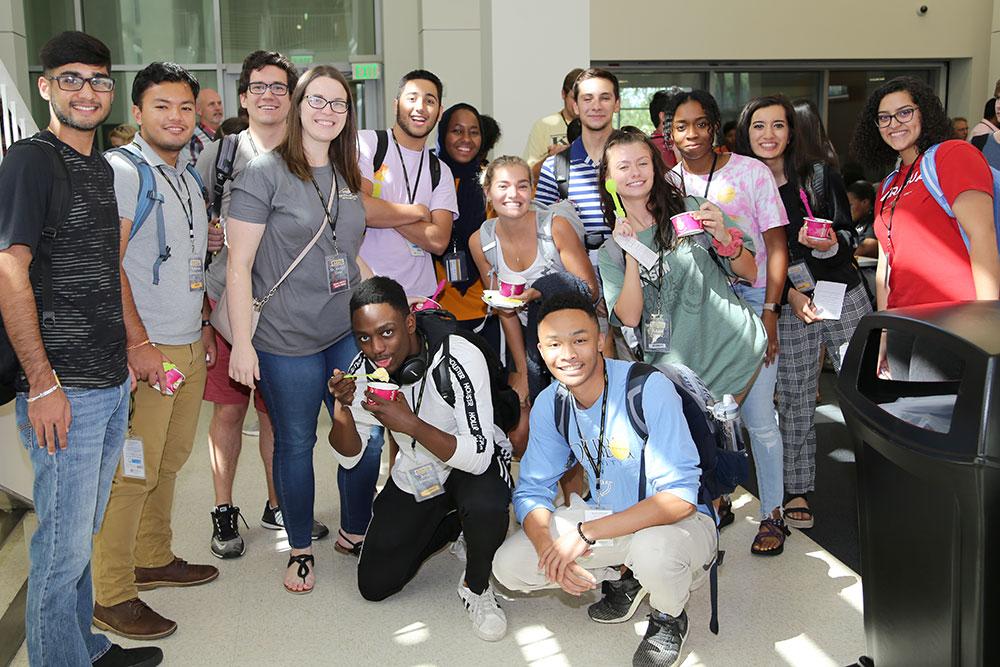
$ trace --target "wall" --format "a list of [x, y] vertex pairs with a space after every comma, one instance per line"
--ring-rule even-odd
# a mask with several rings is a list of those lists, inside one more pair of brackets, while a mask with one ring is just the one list
[[30, 100], [30, 93], [28, 71], [27, 44], [25, 37], [25, 24], [22, 0], [0, 0], [0, 59], [16, 82], [22, 97], [26, 100]]

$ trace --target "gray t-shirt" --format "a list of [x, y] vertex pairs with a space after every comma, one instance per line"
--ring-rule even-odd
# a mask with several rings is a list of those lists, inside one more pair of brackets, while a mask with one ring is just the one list
[[[204, 287], [192, 289], [191, 261], [204, 263], [207, 240], [207, 217], [200, 187], [193, 175], [187, 172], [185, 154], [181, 153], [174, 168], [168, 165], [137, 135], [135, 143], [153, 169], [158, 194], [163, 198], [163, 215], [166, 246], [170, 248], [170, 257], [159, 265], [159, 283], [154, 284], [154, 265], [160, 253], [157, 231], [157, 213], [155, 205], [136, 234], [128, 243], [123, 263], [139, 315], [152, 341], [167, 345], [186, 345], [198, 340], [201, 333], [201, 321]], [[133, 220], [136, 213], [139, 184], [139, 174], [128, 159], [112, 151], [107, 157], [114, 171], [114, 186], [120, 217]]]
[[[228, 253], [228, 245], [224, 245], [222, 249], [215, 254], [206, 272], [206, 289], [210, 299], [217, 302], [225, 288], [226, 269]], [[222, 141], [215, 141], [204, 147], [198, 158], [197, 169], [208, 189], [210, 201], [214, 201], [214, 189], [216, 173], [215, 164]], [[239, 175], [251, 160], [260, 153], [249, 133], [249, 129], [238, 133], [238, 143], [233, 168], [233, 179]], [[233, 180], [228, 180], [224, 185], [221, 208], [222, 229], [225, 229], [225, 220], [228, 215]]]
[[[332, 205], [331, 216], [336, 218], [337, 249], [318, 194], [311, 181], [303, 181], [291, 173], [280, 156], [275, 153], [266, 153], [252, 160], [233, 184], [229, 218], [266, 225], [253, 265], [252, 284], [254, 297], [263, 296], [277, 281], [315, 234], [321, 223], [325, 225], [323, 234], [262, 310], [258, 328], [253, 340], [255, 348], [270, 353], [288, 356], [304, 356], [322, 351], [350, 332], [349, 303], [351, 289], [346, 289], [334, 295], [329, 294], [326, 258], [338, 251], [346, 257], [351, 288], [361, 282], [356, 260], [365, 230], [365, 212], [358, 194], [349, 190], [343, 177], [338, 175], [339, 202]], [[324, 200], [329, 197], [333, 175], [332, 167], [313, 169], [313, 175]]]

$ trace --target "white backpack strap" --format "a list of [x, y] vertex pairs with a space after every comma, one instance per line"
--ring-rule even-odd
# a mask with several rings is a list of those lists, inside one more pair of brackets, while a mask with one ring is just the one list
[[483, 222], [479, 231], [481, 248], [488, 262], [490, 263], [491, 269], [486, 285], [487, 289], [492, 289], [493, 277], [498, 273], [498, 259], [497, 255], [499, 248], [496, 233], [497, 218], [490, 218]]
[[554, 221], [555, 212], [550, 209], [546, 211], [537, 213], [537, 236], [543, 256], [550, 269], [557, 270], [562, 266], [560, 255], [552, 233], [552, 229]]

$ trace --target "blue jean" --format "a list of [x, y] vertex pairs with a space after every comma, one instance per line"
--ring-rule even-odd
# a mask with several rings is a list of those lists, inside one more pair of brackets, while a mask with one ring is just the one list
[[357, 535], [364, 535], [372, 518], [376, 484], [381, 470], [381, 457], [384, 440], [384, 427], [371, 427], [368, 443], [361, 458], [353, 468], [338, 466], [337, 479], [340, 498], [340, 526], [344, 532]]
[[94, 604], [91, 575], [91, 554], [93, 537], [100, 528], [127, 431], [129, 403], [129, 384], [128, 380], [120, 386], [103, 389], [63, 389], [70, 403], [71, 419], [66, 450], [56, 449], [54, 456], [41, 447], [28, 418], [26, 394], [17, 394], [15, 409], [20, 441], [29, 452], [34, 472], [33, 493], [38, 524], [29, 548], [30, 564], [26, 616], [29, 662], [33, 665], [87, 666], [108, 651], [112, 643], [105, 636], [91, 631]]
[[[784, 489], [783, 472], [783, 447], [774, 400], [779, 358], [769, 366], [762, 366], [750, 390], [741, 404], [741, 415], [749, 433], [751, 450], [754, 460], [760, 498], [760, 518], [771, 516], [772, 509], [782, 506]], [[765, 295], [765, 288], [755, 288], [738, 284], [735, 291], [761, 316]]]
[[[313, 448], [315, 444], [319, 409], [324, 403], [332, 415], [333, 401], [326, 384], [335, 368], [346, 370], [358, 352], [354, 337], [346, 335], [323, 351], [305, 356], [287, 356], [258, 351], [262, 390], [274, 429], [274, 481], [290, 546], [296, 550], [310, 547], [315, 495], [315, 480], [313, 466]], [[372, 480], [369, 495], [373, 494], [375, 484]]]

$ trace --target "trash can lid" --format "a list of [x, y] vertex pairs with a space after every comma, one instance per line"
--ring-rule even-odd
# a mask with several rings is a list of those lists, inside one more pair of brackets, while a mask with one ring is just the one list
[[[965, 341], [981, 350], [989, 357], [1000, 356], [1000, 301], [969, 301], [965, 302], [932, 303], [877, 312], [869, 316], [871, 328], [886, 328], [890, 330], [913, 330], [929, 327], [937, 329], [955, 338]], [[912, 322], [916, 325], [913, 329], [899, 326], [899, 320]]]

